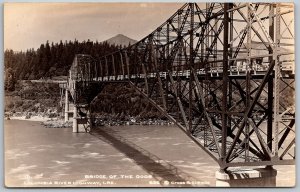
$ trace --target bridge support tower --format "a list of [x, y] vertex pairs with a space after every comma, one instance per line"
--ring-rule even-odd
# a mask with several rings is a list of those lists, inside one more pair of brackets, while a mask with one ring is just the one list
[[90, 106], [88, 105], [75, 105], [74, 103], [73, 116], [73, 124], [72, 129], [73, 127], [73, 133], [79, 133], [86, 132], [90, 132], [92, 127], [92, 119], [91, 115]]
[[73, 127], [72, 125], [73, 129], [73, 133], [78, 133], [79, 132], [77, 118], [77, 107], [74, 103], [74, 106], [73, 111], [74, 109], [73, 114]]
[[69, 121], [69, 98], [68, 89], [65, 89], [65, 112], [64, 121], [67, 122]]

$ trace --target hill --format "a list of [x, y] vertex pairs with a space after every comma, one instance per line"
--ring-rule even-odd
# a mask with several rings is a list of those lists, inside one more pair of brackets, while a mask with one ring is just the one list
[[117, 45], [128, 46], [129, 44], [131, 45], [137, 42], [137, 40], [132, 39], [122, 34], [119, 34], [109, 39], [104, 41], [105, 42], [106, 42], [111, 45], [114, 45], [112, 44]]

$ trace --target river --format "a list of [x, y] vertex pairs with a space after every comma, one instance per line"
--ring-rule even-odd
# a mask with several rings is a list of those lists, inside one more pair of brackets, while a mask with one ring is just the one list
[[[119, 126], [101, 127], [94, 133], [73, 133], [71, 128], [45, 128], [38, 122], [18, 120], [5, 120], [5, 184], [9, 187], [120, 187], [208, 187], [215, 186], [215, 173], [218, 169], [218, 164], [211, 159], [205, 152], [185, 135], [181, 130], [174, 126]], [[274, 166], [278, 171], [277, 186], [292, 186], [295, 182], [295, 166]]]

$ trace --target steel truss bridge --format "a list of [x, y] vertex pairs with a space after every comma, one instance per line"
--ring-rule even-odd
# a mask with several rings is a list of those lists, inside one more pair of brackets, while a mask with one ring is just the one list
[[87, 55], [76, 55], [69, 73], [67, 88], [73, 98], [75, 106], [79, 107], [90, 105], [98, 94], [106, 85], [114, 83], [128, 83], [133, 87], [170, 120], [174, 123], [217, 162], [224, 171], [227, 167], [244, 166], [259, 166], [286, 165], [295, 163], [295, 111], [294, 44], [294, 8], [292, 3], [208, 3], [204, 4], [186, 3], [166, 21], [146, 37], [133, 45], [105, 56], [98, 61]]

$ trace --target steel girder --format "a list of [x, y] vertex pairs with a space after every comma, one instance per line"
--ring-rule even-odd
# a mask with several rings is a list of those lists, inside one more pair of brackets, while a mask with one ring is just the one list
[[[293, 4], [285, 3], [210, 3], [204, 4], [189, 3], [184, 5], [164, 23], [142, 40], [129, 47], [105, 56], [96, 63], [87, 67], [89, 73], [85, 80], [102, 83], [127, 81], [139, 92], [143, 95], [167, 117], [177, 125], [218, 163], [222, 169], [235, 166], [251, 166], [285, 164], [293, 164], [295, 159], [295, 116], [294, 53]], [[81, 71], [88, 71], [83, 67], [79, 67]]]

